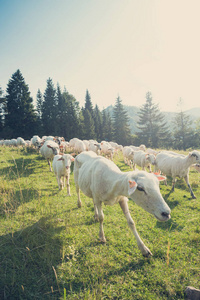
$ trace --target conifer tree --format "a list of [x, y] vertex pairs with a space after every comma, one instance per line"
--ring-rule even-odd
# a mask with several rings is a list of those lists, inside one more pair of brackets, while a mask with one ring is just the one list
[[89, 110], [88, 109], [84, 109], [83, 111], [84, 123], [84, 138], [87, 139], [96, 139], [95, 129], [94, 122], [93, 118]]
[[114, 139], [118, 144], [125, 145], [129, 144], [131, 140], [131, 132], [130, 128], [128, 115], [122, 104], [122, 101], [118, 95], [116, 101], [113, 112], [113, 119], [114, 119], [113, 123], [114, 135]]
[[112, 141], [113, 139], [113, 126], [112, 119], [109, 112], [104, 109], [103, 108], [102, 115], [102, 138], [100, 139], [107, 141]]
[[159, 147], [165, 145], [169, 143], [170, 137], [169, 130], [168, 132], [167, 125], [164, 119], [164, 115], [159, 111], [158, 105], [154, 104], [152, 100], [152, 96], [150, 92], [147, 92], [146, 96], [146, 100], [145, 104], [141, 107], [139, 113], [138, 112], [139, 117], [138, 126], [137, 126], [140, 131], [137, 133], [140, 141], [140, 143], [144, 144], [148, 147], [158, 148]]
[[36, 97], [36, 109], [39, 120], [41, 120], [42, 116], [43, 99], [43, 98], [42, 94], [40, 90], [41, 89], [38, 89]]
[[19, 69], [12, 75], [12, 76], [7, 85], [6, 106], [5, 125], [9, 130], [10, 136], [15, 138], [20, 136], [24, 138], [30, 138], [35, 133], [36, 123], [36, 119], [37, 121], [36, 115], [33, 104], [33, 100], [30, 96], [29, 88], [24, 79]]
[[174, 132], [173, 130], [174, 140], [174, 148], [178, 149], [182, 150], [181, 149], [185, 150], [193, 146], [195, 141], [195, 132], [191, 125], [192, 125], [192, 122], [189, 115], [188, 115], [183, 111], [182, 110], [182, 99], [179, 100], [179, 105], [181, 108], [180, 112], [177, 113], [173, 121], [173, 125]]
[[87, 109], [90, 113], [90, 114], [92, 117], [93, 119], [94, 115], [94, 112], [92, 103], [90, 94], [89, 94], [88, 90], [86, 90], [85, 103], [84, 111], [85, 110]]
[[63, 101], [63, 110], [64, 108], [63, 117], [63, 127], [62, 135], [68, 140], [75, 137], [82, 138], [83, 134], [82, 132], [81, 121], [81, 116], [80, 109], [78, 101], [74, 98], [75, 97], [66, 91], [62, 93]]
[[[2, 132], [3, 128], [3, 120], [4, 112], [3, 107], [5, 99], [6, 98], [1, 97], [3, 96], [3, 92], [0, 86], [0, 133]], [[3, 137], [1, 136], [0, 136], [1, 139]]]
[[96, 139], [99, 141], [103, 140], [102, 139], [102, 115], [100, 110], [99, 109], [98, 105], [96, 105], [94, 111], [94, 123], [95, 127]]
[[51, 78], [50, 77], [47, 81], [47, 84], [44, 95], [44, 99], [42, 107], [42, 119], [43, 127], [45, 132], [43, 133], [46, 135], [56, 135], [57, 129], [57, 124], [56, 119], [57, 111], [56, 92], [53, 82]]

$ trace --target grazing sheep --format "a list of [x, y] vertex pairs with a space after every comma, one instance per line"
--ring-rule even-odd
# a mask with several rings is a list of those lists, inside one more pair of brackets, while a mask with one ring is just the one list
[[153, 149], [149, 148], [147, 148], [146, 153], [155, 155], [156, 156], [159, 152]]
[[78, 199], [78, 207], [81, 207], [80, 190], [87, 196], [93, 199], [95, 214], [95, 218], [100, 220], [100, 230], [99, 235], [100, 241], [105, 242], [106, 241], [103, 229], [103, 224], [104, 216], [102, 208], [102, 202], [106, 205], [114, 205], [115, 203], [119, 203], [127, 220], [128, 224], [136, 239], [138, 247], [144, 256], [152, 255], [149, 249], [144, 244], [137, 232], [134, 222], [131, 217], [128, 206], [128, 197], [129, 197], [144, 209], [154, 216], [160, 221], [167, 221], [170, 217], [170, 209], [164, 200], [160, 192], [159, 185], [159, 180], [163, 180], [166, 178], [161, 176], [156, 177], [154, 174], [143, 171], [137, 171], [123, 172], [111, 161], [90, 151], [88, 152], [84, 152], [80, 154], [75, 158], [74, 171], [74, 178]]
[[124, 160], [124, 163], [128, 165], [132, 168], [133, 168], [134, 151], [131, 147], [127, 146], [125, 146], [122, 151]]
[[[70, 191], [69, 176], [70, 178], [70, 170], [71, 162], [74, 161], [74, 157], [72, 155], [68, 154], [65, 154], [61, 155], [55, 155], [52, 163], [53, 169], [57, 179], [59, 189], [61, 189], [62, 190], [65, 185], [65, 179], [66, 177], [67, 185], [67, 192], [69, 196], [71, 196]], [[63, 183], [62, 180], [62, 176], [63, 178]]]
[[57, 143], [53, 141], [49, 140], [47, 140], [40, 149], [40, 152], [43, 157], [48, 161], [49, 168], [52, 173], [51, 163], [50, 165], [50, 160], [52, 160], [54, 156], [55, 155], [59, 154], [59, 147]]
[[143, 171], [146, 167], [148, 167], [150, 172], [151, 172], [151, 165], [154, 165], [155, 163], [155, 155], [146, 153], [144, 151], [140, 150], [141, 151], [135, 151], [134, 154], [134, 160], [133, 158], [134, 165], [137, 165], [141, 167]]
[[161, 172], [167, 176], [172, 176], [172, 191], [174, 191], [175, 184], [176, 180], [176, 177], [183, 178], [184, 178], [190, 190], [191, 195], [193, 199], [196, 199], [196, 196], [195, 196], [189, 183], [189, 172], [190, 168], [193, 164], [198, 163], [200, 162], [200, 154], [198, 151], [194, 150], [187, 155], [188, 156], [181, 154], [180, 155], [171, 153], [163, 152], [158, 153], [156, 157], [155, 166], [156, 166], [156, 170], [160, 170]]
[[81, 152], [86, 151], [86, 147], [83, 141], [81, 140], [76, 140], [74, 146], [74, 150], [76, 154], [81, 153]]
[[17, 146], [25, 146], [26, 144], [25, 140], [23, 138], [19, 137], [17, 139]]
[[101, 154], [102, 154], [106, 155], [104, 156], [111, 159], [112, 161], [113, 159], [114, 154], [115, 150], [114, 147], [111, 146], [111, 144], [105, 141], [102, 141], [101, 144]]

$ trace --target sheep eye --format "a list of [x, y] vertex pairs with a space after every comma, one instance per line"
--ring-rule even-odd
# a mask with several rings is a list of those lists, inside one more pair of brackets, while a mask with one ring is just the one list
[[144, 188], [143, 188], [139, 186], [137, 186], [137, 188], [140, 192], [141, 191], [145, 192]]

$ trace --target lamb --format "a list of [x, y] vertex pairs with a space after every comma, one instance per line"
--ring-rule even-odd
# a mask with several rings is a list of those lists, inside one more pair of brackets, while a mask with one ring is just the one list
[[146, 247], [137, 232], [134, 222], [131, 217], [128, 206], [128, 197], [129, 197], [145, 210], [156, 217], [160, 221], [166, 221], [170, 219], [170, 209], [164, 200], [160, 192], [159, 185], [159, 181], [163, 180], [166, 178], [160, 175], [157, 178], [154, 174], [143, 171], [137, 171], [123, 172], [111, 161], [90, 151], [86, 152], [83, 152], [75, 158], [74, 171], [74, 178], [78, 200], [78, 207], [81, 207], [80, 190], [87, 196], [93, 199], [95, 214], [95, 219], [100, 221], [100, 228], [99, 237], [101, 242], [106, 242], [103, 226], [104, 215], [102, 209], [102, 202], [106, 205], [112, 205], [119, 203], [126, 218], [129, 226], [133, 233], [136, 239], [138, 247], [144, 256], [152, 255], [151, 251]]
[[140, 150], [141, 151], [135, 151], [134, 154], [134, 169], [136, 164], [142, 168], [142, 170], [145, 170], [146, 167], [148, 167], [150, 172], [151, 172], [151, 164], [154, 165], [155, 163], [155, 155], [146, 153], [144, 151]]
[[161, 152], [157, 154], [155, 163], [156, 169], [156, 170], [160, 170], [163, 174], [167, 175], [172, 176], [172, 191], [174, 191], [175, 184], [176, 180], [176, 177], [183, 178], [186, 182], [189, 188], [190, 192], [191, 195], [193, 199], [196, 199], [196, 196], [195, 196], [189, 183], [189, 172], [190, 168], [193, 164], [198, 163], [200, 162], [200, 154], [198, 151], [194, 150], [194, 151], [190, 152], [187, 156], [182, 154], [178, 155], [179, 154], [173, 154], [165, 152]]
[[[74, 161], [74, 157], [72, 155], [68, 154], [65, 154], [61, 155], [55, 155], [52, 164], [54, 172], [55, 173], [58, 184], [59, 189], [62, 190], [65, 185], [65, 177], [67, 181], [67, 195], [70, 196], [71, 196], [70, 191], [70, 186], [69, 182], [70, 174], [70, 170], [71, 162]], [[63, 183], [62, 180], [62, 176], [63, 178]]]
[[51, 173], [52, 171], [50, 160], [52, 160], [54, 156], [55, 155], [59, 154], [59, 147], [57, 143], [53, 141], [49, 140], [47, 140], [40, 149], [40, 152], [45, 159], [47, 159], [47, 160], [49, 167]]

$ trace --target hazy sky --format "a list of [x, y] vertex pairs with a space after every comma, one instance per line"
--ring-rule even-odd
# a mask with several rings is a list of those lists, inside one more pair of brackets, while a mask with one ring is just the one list
[[124, 105], [130, 105], [141, 106], [145, 101], [146, 91], [151, 91], [154, 103], [158, 103], [161, 110], [176, 111], [178, 102], [181, 96], [184, 104], [183, 109], [200, 106], [200, 0], [194, 0], [39, 0], [0, 0], [0, 86], [5, 92], [9, 79], [16, 70], [20, 69], [30, 90], [32, 96], [35, 101], [38, 88], [43, 93], [46, 87], [46, 82], [49, 77], [53, 79], [55, 86], [58, 82], [62, 88], [66, 87], [69, 93], [73, 94], [81, 106], [84, 105], [86, 89], [89, 91], [93, 105], [98, 104], [100, 109], [109, 105], [114, 104], [118, 94]]

